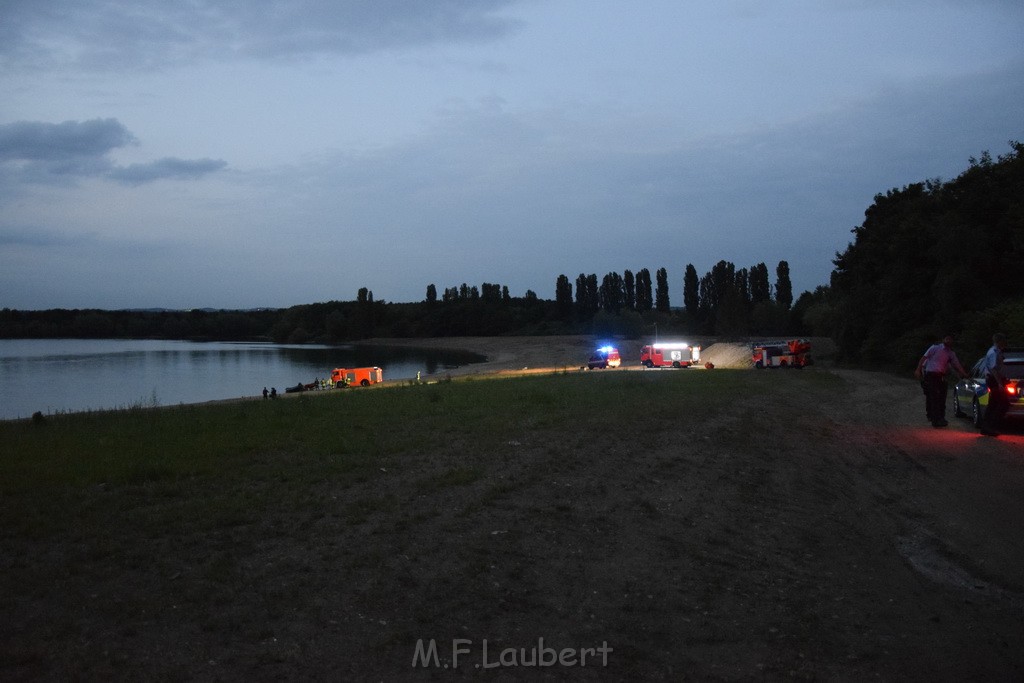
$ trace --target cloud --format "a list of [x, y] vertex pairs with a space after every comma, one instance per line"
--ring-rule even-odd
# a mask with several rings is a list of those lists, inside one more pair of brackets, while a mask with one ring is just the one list
[[23, 121], [0, 126], [0, 162], [16, 160], [35, 162], [51, 162], [62, 163], [76, 159], [101, 157], [113, 150], [136, 142], [134, 137], [117, 119], [108, 118], [80, 122], [68, 121], [59, 124]]
[[[1024, 104], [1015, 96], [1024, 86], [1024, 69], [1015, 68], [989, 74], [938, 80], [900, 89], [882, 88], [870, 96], [785, 123], [770, 123], [745, 131], [679, 140], [675, 145], [627, 147], [613, 126], [546, 110], [520, 112], [486, 105], [456, 110], [423, 135], [362, 155], [324, 155], [319, 165], [264, 178], [265, 189], [253, 196], [288, 197], [288, 206], [261, 205], [262, 234], [271, 235], [270, 225], [289, 226], [289, 248], [317, 248], [343, 241], [349, 253], [371, 253], [385, 245], [388, 257], [404, 266], [386, 274], [372, 261], [346, 265], [345, 281], [369, 285], [381, 299], [415, 300], [428, 282], [444, 287], [461, 282], [498, 281], [521, 293], [528, 287], [551, 297], [556, 275], [668, 267], [675, 297], [680, 291], [683, 268], [691, 262], [702, 274], [722, 258], [742, 267], [788, 260], [797, 292], [827, 283], [835, 253], [843, 248], [877, 192], [938, 176], [951, 179], [966, 168], [968, 157], [988, 148], [995, 154], [1005, 152], [1007, 139], [1019, 136]], [[289, 174], [303, 172], [301, 182]]]
[[0, 186], [16, 182], [45, 183], [59, 179], [72, 180], [91, 177], [105, 177], [127, 185], [138, 185], [163, 179], [196, 179], [224, 168], [228, 164], [222, 160], [206, 159], [190, 160], [168, 157], [152, 162], [118, 167], [107, 157], [113, 150], [139, 142], [129, 130], [115, 118], [84, 121], [67, 121], [60, 124], [24, 121], [0, 125]]
[[512, 31], [518, 24], [495, 14], [516, 0], [431, 0], [425, 3], [402, 0], [253, 0], [243, 3], [226, 3], [219, 0], [197, 0], [187, 3], [173, 3], [162, 0], [81, 0], [71, 4], [52, 0], [16, 3], [4, 9], [4, 21], [0, 23], [0, 68], [5, 64], [70, 65], [103, 69], [149, 68], [231, 55], [262, 58], [288, 55], [335, 54], [364, 54], [386, 49], [423, 45], [441, 41], [476, 42], [495, 39]]
[[153, 162], [142, 164], [135, 164], [114, 169], [107, 174], [109, 178], [128, 185], [137, 185], [163, 179], [196, 179], [208, 174], [221, 170], [227, 165], [226, 161], [209, 159], [189, 160], [168, 157]]

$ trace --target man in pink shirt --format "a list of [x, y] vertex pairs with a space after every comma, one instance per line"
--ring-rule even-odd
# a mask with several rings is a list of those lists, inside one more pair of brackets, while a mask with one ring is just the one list
[[927, 417], [934, 427], [939, 428], [947, 426], [945, 415], [946, 396], [948, 391], [946, 376], [951, 366], [961, 378], [967, 378], [967, 373], [963, 368], [952, 348], [954, 338], [950, 335], [946, 335], [942, 342], [928, 347], [915, 369], [915, 377], [920, 380], [926, 399], [926, 411]]

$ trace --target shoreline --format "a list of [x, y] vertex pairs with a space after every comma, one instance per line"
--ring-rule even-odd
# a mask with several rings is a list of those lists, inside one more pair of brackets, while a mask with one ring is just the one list
[[[425, 383], [457, 378], [513, 376], [564, 372], [585, 370], [587, 359], [595, 347], [609, 340], [618, 347], [623, 358], [622, 370], [639, 370], [640, 349], [651, 340], [604, 339], [590, 335], [555, 335], [549, 336], [390, 338], [370, 338], [349, 343], [362, 345], [466, 351], [486, 358], [483, 362], [471, 363], [421, 376], [420, 381]], [[720, 341], [715, 337], [695, 336], [687, 339], [702, 346], [702, 363], [709, 362], [721, 369], [745, 369], [751, 367], [748, 342]], [[44, 413], [39, 411], [43, 418], [71, 415], [209, 405], [264, 400], [259, 393], [232, 397], [161, 405], [146, 405]], [[413, 381], [407, 378], [389, 380], [386, 375], [380, 387], [396, 386]], [[814, 338], [815, 349], [822, 345], [827, 355], [834, 347], [831, 341]], [[279, 393], [278, 398], [315, 395], [321, 392]], [[0, 418], [0, 422], [32, 421], [33, 416], [13, 418]]]

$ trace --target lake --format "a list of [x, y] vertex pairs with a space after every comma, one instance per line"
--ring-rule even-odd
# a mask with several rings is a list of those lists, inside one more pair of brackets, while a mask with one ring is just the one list
[[264, 387], [274, 387], [282, 394], [287, 387], [328, 377], [334, 367], [380, 366], [386, 380], [413, 379], [419, 373], [430, 374], [485, 360], [479, 355], [464, 352], [366, 345], [328, 346], [233, 342], [200, 342], [153, 340], [117, 340], [21, 339], [0, 341], [0, 419], [27, 418], [37, 411], [48, 414], [52, 413], [188, 403], [260, 395]]

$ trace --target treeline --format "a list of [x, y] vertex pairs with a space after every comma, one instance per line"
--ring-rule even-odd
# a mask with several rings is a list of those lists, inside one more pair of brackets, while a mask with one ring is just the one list
[[552, 299], [541, 299], [533, 290], [514, 298], [506, 285], [487, 283], [439, 288], [430, 283], [422, 302], [392, 303], [376, 300], [367, 288], [359, 289], [355, 301], [333, 301], [275, 309], [240, 311], [110, 311], [96, 310], [0, 311], [0, 338], [158, 338], [228, 340], [271, 340], [282, 343], [337, 342], [375, 337], [409, 337], [574, 334], [619, 335], [635, 339], [655, 332], [740, 337], [752, 335], [829, 336], [835, 339], [844, 361], [882, 367], [911, 367], [925, 346], [947, 332], [958, 335], [965, 364], [984, 351], [993, 332], [1002, 330], [1017, 344], [1024, 344], [1024, 145], [1011, 141], [1012, 152], [995, 160], [987, 153], [969, 162], [969, 168], [953, 181], [929, 180], [877, 195], [847, 249], [835, 257], [830, 283], [800, 295], [794, 303], [788, 263], [780, 260], [772, 274], [764, 263], [739, 268], [723, 259], [701, 277], [691, 264], [684, 267], [682, 301], [672, 302], [667, 268], [628, 270], [604, 274], [558, 275]]
[[144, 339], [148, 338], [214, 340], [269, 340], [270, 331], [282, 312], [273, 309], [242, 311], [193, 310], [187, 311], [160, 311], [77, 309], [54, 309], [38, 311], [13, 310], [5, 308], [0, 311], [0, 338], [81, 338], [85, 339], [114, 338]]
[[995, 330], [1008, 334], [1012, 344], [1024, 345], [1024, 144], [1011, 142], [1012, 151], [994, 160], [988, 152], [969, 160], [969, 168], [953, 181], [927, 180], [877, 195], [866, 212], [863, 224], [853, 229], [854, 239], [845, 251], [837, 254], [829, 284], [801, 297], [802, 321], [814, 333], [832, 336], [848, 362], [909, 369], [927, 346], [946, 333], [957, 335], [960, 359], [968, 365], [985, 351]]
[[767, 267], [763, 263], [747, 269], [722, 261], [700, 279], [692, 265], [685, 267], [683, 306], [671, 306], [668, 269], [659, 268], [652, 279], [649, 269], [608, 273], [599, 281], [596, 274], [579, 274], [574, 285], [564, 273], [556, 278], [554, 299], [543, 299], [529, 289], [523, 297], [512, 297], [507, 286], [491, 283], [446, 287], [439, 297], [436, 285], [428, 284], [423, 302], [393, 303], [376, 300], [368, 288], [358, 290], [356, 301], [332, 301], [275, 309], [240, 311], [195, 310], [189, 311], [115, 311], [93, 310], [0, 311], [0, 338], [159, 338], [213, 340], [270, 340], [282, 343], [331, 343], [375, 337], [418, 337], [583, 334], [637, 338], [652, 332], [732, 335], [789, 333], [800, 325], [790, 312], [791, 290], [787, 263], [780, 262], [774, 287], [769, 283]]

